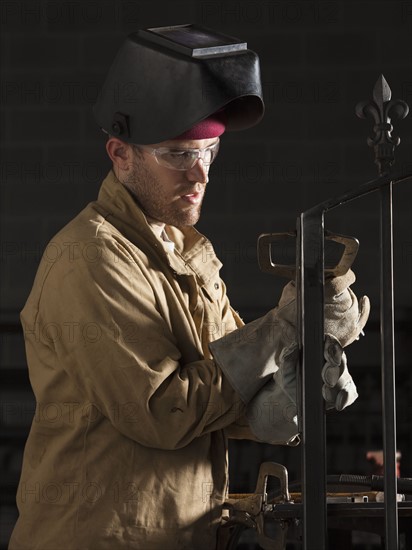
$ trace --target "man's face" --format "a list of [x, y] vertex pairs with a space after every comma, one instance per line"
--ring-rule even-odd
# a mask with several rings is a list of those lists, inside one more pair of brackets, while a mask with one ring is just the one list
[[[123, 175], [122, 181], [129, 189], [137, 199], [149, 219], [170, 225], [179, 226], [195, 225], [199, 218], [208, 177], [209, 166], [204, 165], [200, 158], [193, 167], [185, 171], [171, 169], [158, 164], [155, 157], [148, 150], [132, 148], [133, 157], [132, 166], [126, 175]], [[150, 145], [151, 148], [166, 147], [177, 149], [202, 149], [218, 142], [217, 138], [198, 140], [172, 140]]]

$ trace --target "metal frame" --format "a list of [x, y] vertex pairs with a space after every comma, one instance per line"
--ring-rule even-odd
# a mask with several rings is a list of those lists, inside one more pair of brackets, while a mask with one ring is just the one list
[[[404, 101], [390, 99], [391, 91], [382, 75], [374, 87], [373, 101], [357, 104], [357, 115], [363, 118], [374, 117], [374, 136], [367, 141], [375, 149], [375, 161], [379, 168], [378, 178], [359, 186], [353, 190], [319, 204], [298, 216], [296, 232], [263, 234], [258, 239], [258, 256], [260, 268], [265, 272], [297, 279], [298, 335], [301, 358], [298, 379], [300, 394], [299, 416], [302, 439], [302, 493], [296, 502], [291, 500], [287, 491], [274, 502], [268, 503], [266, 491], [266, 480], [271, 474], [283, 479], [283, 486], [287, 488], [287, 473], [284, 467], [273, 463], [262, 463], [256, 492], [249, 495], [232, 495], [227, 501], [228, 519], [221, 529], [218, 548], [224, 550], [235, 548], [242, 528], [252, 528], [257, 531], [258, 541], [262, 548], [283, 550], [288, 528], [297, 536], [302, 536], [303, 550], [328, 550], [328, 512], [332, 528], [347, 518], [367, 518], [376, 527], [376, 521], [384, 512], [385, 526], [385, 549], [399, 550], [399, 519], [402, 531], [411, 537], [412, 529], [405, 530], [412, 515], [412, 508], [407, 502], [397, 503], [396, 451], [396, 408], [394, 328], [392, 191], [393, 185], [412, 180], [412, 175], [398, 176], [390, 174], [394, 158], [394, 151], [400, 140], [391, 134], [390, 115], [403, 118], [408, 114], [408, 106]], [[322, 392], [321, 370], [324, 363], [324, 281], [326, 276], [338, 276], [346, 273], [356, 254], [358, 244], [355, 238], [329, 233], [324, 227], [325, 213], [349, 202], [376, 192], [380, 194], [380, 227], [381, 359], [384, 450], [384, 476], [379, 481], [379, 490], [384, 490], [385, 496], [384, 506], [380, 503], [327, 502], [326, 441], [325, 407]], [[272, 262], [271, 244], [296, 236], [296, 264], [286, 265]], [[336, 267], [325, 267], [325, 239], [333, 240], [345, 246], [345, 252]], [[275, 524], [277, 531], [275, 538], [266, 536], [265, 527], [267, 521]], [[399, 491], [410, 490], [410, 480], [399, 480]], [[348, 476], [348, 482], [357, 485], [358, 478], [367, 476]], [[371, 488], [373, 484], [369, 481], [365, 484]], [[314, 365], [318, 367], [318, 372], [313, 371]]]
[[301, 214], [297, 221], [298, 299], [300, 309], [299, 320], [301, 356], [301, 367], [300, 380], [302, 403], [300, 414], [302, 433], [303, 526], [303, 550], [327, 550], [326, 461], [326, 434], [324, 405], [321, 388], [322, 384], [321, 376], [315, 376], [313, 372], [309, 373], [309, 365], [323, 365], [324, 327], [324, 216], [326, 212], [370, 193], [379, 192], [381, 201], [380, 224], [381, 258], [381, 277], [380, 281], [381, 303], [381, 362], [384, 447], [385, 535], [385, 548], [395, 550], [399, 549], [396, 462], [396, 418], [393, 267], [392, 188], [394, 184], [408, 181], [412, 182], [412, 175], [391, 177], [390, 172], [394, 159], [394, 149], [400, 142], [399, 138], [391, 135], [392, 129], [390, 116], [403, 118], [409, 113], [406, 102], [391, 99], [391, 90], [382, 75], [374, 87], [373, 101], [358, 103], [357, 113], [361, 118], [374, 117], [374, 137], [368, 139], [368, 144], [375, 149], [375, 161], [379, 169], [379, 177], [347, 193], [324, 202]]

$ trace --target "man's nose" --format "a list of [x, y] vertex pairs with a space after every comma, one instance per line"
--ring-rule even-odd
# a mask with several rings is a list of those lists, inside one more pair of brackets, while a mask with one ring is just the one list
[[208, 183], [209, 179], [208, 177], [209, 165], [205, 165], [200, 157], [193, 167], [187, 171], [187, 177], [189, 181], [202, 183], [204, 184]]

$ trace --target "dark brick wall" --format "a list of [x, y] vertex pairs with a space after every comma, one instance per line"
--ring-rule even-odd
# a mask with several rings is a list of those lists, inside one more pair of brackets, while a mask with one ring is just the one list
[[[371, 122], [358, 119], [353, 112], [358, 100], [371, 98], [373, 85], [383, 72], [395, 96], [412, 103], [412, 6], [410, 0], [362, 1], [182, 0], [178, 1], [54, 0], [4, 0], [0, 3], [1, 123], [0, 167], [1, 213], [1, 283], [2, 332], [1, 361], [4, 376], [2, 430], [10, 440], [1, 450], [1, 467], [10, 483], [10, 494], [0, 512], [4, 529], [3, 546], [14, 519], [13, 492], [32, 403], [26, 377], [21, 337], [15, 331], [18, 315], [28, 295], [42, 250], [54, 233], [96, 196], [101, 181], [110, 167], [103, 148], [104, 140], [93, 119], [91, 109], [99, 86], [124, 36], [135, 29], [194, 21], [244, 39], [260, 55], [267, 113], [261, 124], [249, 131], [224, 135], [220, 155], [211, 171], [211, 180], [199, 228], [211, 238], [224, 264], [223, 272], [234, 307], [249, 321], [275, 304], [284, 282], [258, 272], [255, 240], [261, 232], [293, 230], [297, 214], [315, 204], [374, 178], [373, 154], [364, 141], [371, 132]], [[363, 471], [366, 448], [381, 445], [380, 410], [375, 397], [380, 388], [377, 320], [379, 304], [377, 197], [370, 196], [327, 215], [326, 226], [338, 232], [356, 235], [362, 243], [355, 267], [359, 279], [354, 289], [372, 297], [372, 321], [367, 337], [349, 351], [352, 368], [362, 396], [352, 410], [330, 420], [329, 467], [333, 472], [344, 469]], [[412, 194], [410, 185], [395, 189], [395, 241], [396, 311], [400, 344], [399, 422], [404, 475], [412, 475], [411, 445], [408, 427], [410, 384], [408, 372], [412, 302]], [[298, 450], [238, 443], [232, 447], [232, 475], [234, 490], [252, 489], [259, 461], [270, 458], [285, 462], [295, 478], [299, 473]], [[396, 153], [398, 169], [405, 173], [412, 172], [412, 115], [394, 127], [403, 140]]]

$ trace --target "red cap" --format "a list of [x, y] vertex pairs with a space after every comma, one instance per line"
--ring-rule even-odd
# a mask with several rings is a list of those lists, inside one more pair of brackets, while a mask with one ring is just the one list
[[207, 139], [220, 136], [224, 133], [226, 125], [226, 117], [223, 111], [220, 111], [201, 121], [180, 135], [171, 139], [179, 139], [196, 140]]

